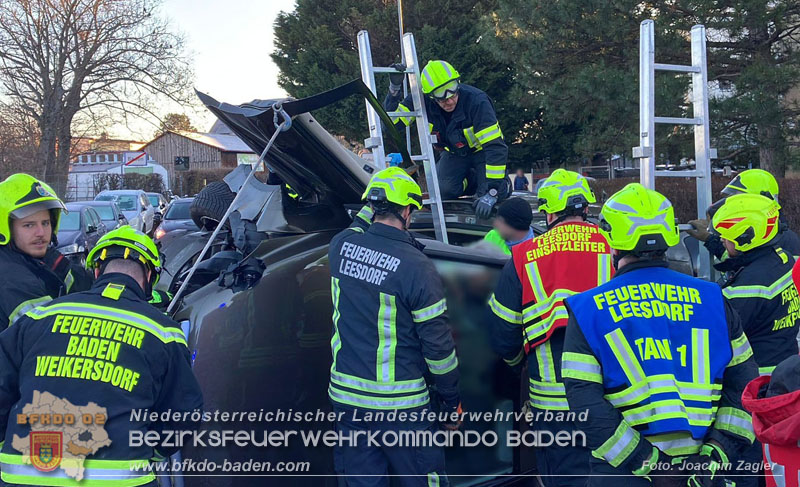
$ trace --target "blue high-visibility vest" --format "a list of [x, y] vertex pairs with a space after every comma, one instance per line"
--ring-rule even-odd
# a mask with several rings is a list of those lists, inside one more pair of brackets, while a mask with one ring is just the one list
[[602, 286], [566, 299], [568, 305], [601, 366], [606, 399], [619, 409], [627, 423], [646, 436], [677, 432], [690, 432], [694, 439], [701, 440], [714, 420], [721, 395], [723, 372], [733, 356], [721, 290], [718, 286], [665, 268], [650, 267], [623, 273]]

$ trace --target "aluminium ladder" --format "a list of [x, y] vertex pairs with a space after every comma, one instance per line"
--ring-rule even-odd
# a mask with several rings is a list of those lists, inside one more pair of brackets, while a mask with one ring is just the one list
[[[639, 96], [640, 119], [639, 117], [640, 142], [638, 147], [633, 148], [633, 157], [640, 160], [640, 183], [649, 189], [655, 189], [655, 177], [692, 177], [696, 179], [697, 195], [697, 218], [702, 219], [706, 218], [705, 212], [712, 202], [711, 177], [711, 160], [716, 158], [716, 150], [710, 147], [706, 49], [706, 31], [704, 25], [694, 25], [691, 30], [691, 66], [655, 63], [654, 32], [654, 21], [646, 20], [640, 23]], [[656, 171], [655, 124], [682, 125], [690, 125], [694, 127], [695, 157], [695, 169], [691, 171]], [[692, 81], [691, 94], [690, 98], [693, 106], [693, 118], [659, 117], [655, 115], [655, 71], [665, 71], [690, 74]], [[706, 279], [712, 279], [711, 255], [700, 246], [698, 277]]]
[[[387, 114], [394, 120], [403, 117], [414, 117], [416, 125], [421, 154], [411, 156], [412, 161], [422, 161], [428, 188], [429, 198], [424, 200], [423, 204], [430, 205], [436, 239], [446, 244], [448, 240], [437, 175], [433, 146], [435, 135], [430, 134], [428, 118], [425, 108], [425, 99], [420, 82], [420, 70], [413, 34], [407, 33], [402, 36], [402, 58], [405, 62], [408, 84], [415, 110], [408, 112], [393, 111]], [[373, 93], [378, 96], [375, 78], [375, 73], [396, 73], [396, 69], [389, 67], [377, 67], [373, 65], [369, 36], [365, 29], [357, 34], [362, 80]], [[386, 159], [381, 121], [373, 107], [366, 101], [370, 137], [365, 140], [365, 146], [372, 152], [374, 165], [377, 171], [384, 167]]]

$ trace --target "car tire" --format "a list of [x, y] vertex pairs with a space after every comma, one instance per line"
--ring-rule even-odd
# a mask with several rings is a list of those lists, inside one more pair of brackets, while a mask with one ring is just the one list
[[190, 215], [195, 224], [201, 229], [210, 230], [214, 229], [227, 210], [234, 198], [235, 194], [224, 181], [217, 181], [209, 184], [199, 192], [194, 199], [190, 208]]

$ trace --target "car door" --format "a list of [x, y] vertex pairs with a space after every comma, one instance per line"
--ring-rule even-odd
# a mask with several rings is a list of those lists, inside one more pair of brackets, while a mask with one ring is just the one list
[[89, 207], [82, 208], [82, 223], [84, 235], [85, 235], [87, 252], [95, 246], [99, 238], [98, 231], [98, 220], [95, 220], [96, 213]]
[[142, 216], [144, 232], [148, 233], [152, 231], [153, 227], [154, 210], [150, 202], [145, 193], [139, 193], [139, 199], [142, 210]]

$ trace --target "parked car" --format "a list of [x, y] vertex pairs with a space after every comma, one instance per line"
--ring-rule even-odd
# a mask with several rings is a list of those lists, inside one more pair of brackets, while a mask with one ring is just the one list
[[161, 193], [151, 192], [147, 192], [146, 195], [151, 204], [154, 208], [156, 212], [159, 212], [163, 215], [165, 209], [168, 203], [167, 199]]
[[145, 192], [140, 190], [104, 190], [95, 197], [96, 201], [115, 201], [132, 227], [145, 233], [151, 234], [154, 229], [154, 222], [155, 210]]
[[199, 231], [199, 228], [192, 219], [190, 210], [194, 197], [190, 198], [177, 198], [170, 202], [167, 206], [162, 220], [155, 232], [154, 239], [159, 240], [169, 232], [180, 229]]
[[127, 219], [115, 201], [87, 201], [82, 204], [93, 207], [98, 213], [106, 227], [107, 231], [111, 231], [119, 226], [128, 225], [129, 223]]
[[66, 203], [67, 212], [62, 213], [57, 234], [58, 250], [67, 257], [82, 265], [86, 264], [86, 257], [91, 249], [95, 246], [97, 242], [108, 230], [95, 208], [85, 203]]

